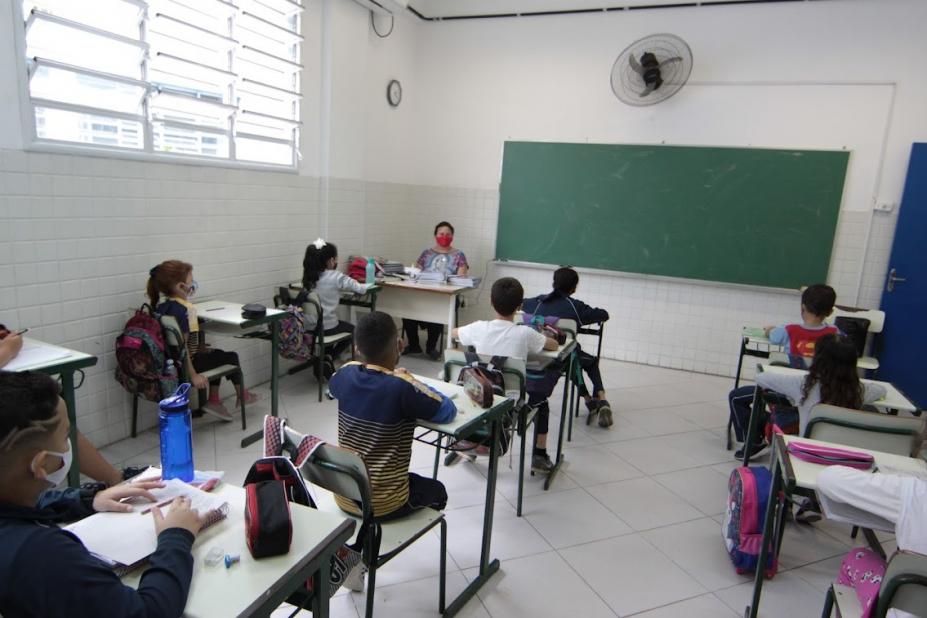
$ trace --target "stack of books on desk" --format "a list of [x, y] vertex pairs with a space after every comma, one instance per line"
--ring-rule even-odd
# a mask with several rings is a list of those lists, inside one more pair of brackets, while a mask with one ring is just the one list
[[474, 288], [480, 285], [481, 279], [480, 277], [474, 277], [455, 275], [453, 275], [448, 278], [448, 283], [453, 285]]
[[422, 283], [445, 283], [445, 275], [442, 273], [430, 271], [421, 271], [415, 278], [416, 281]]
[[381, 267], [382, 272], [386, 275], [395, 275], [404, 273], [404, 265], [400, 262], [387, 260], [387, 261], [382, 262]]

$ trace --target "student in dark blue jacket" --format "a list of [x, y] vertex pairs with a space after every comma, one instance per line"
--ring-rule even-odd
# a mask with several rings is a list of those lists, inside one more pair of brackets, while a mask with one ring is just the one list
[[40, 494], [63, 481], [71, 465], [68, 416], [56, 382], [44, 374], [29, 372], [0, 372], [0, 614], [5, 618], [35, 617], [52, 618], [179, 618], [185, 606], [192, 576], [193, 560], [190, 549], [203, 522], [187, 500], [175, 500], [166, 515], [154, 506], [152, 524], [158, 532], [158, 546], [136, 590], [123, 584], [111, 568], [92, 556], [76, 536], [54, 525], [63, 519], [76, 519], [96, 511], [130, 511], [132, 506], [119, 502], [124, 498], [136, 497], [154, 500], [149, 490], [161, 485], [155, 481], [118, 485], [96, 493], [90, 510], [69, 492], [62, 494], [62, 499], [37, 507]]
[[[571, 268], [564, 267], [556, 270], [553, 277], [553, 291], [549, 294], [523, 300], [523, 310], [527, 313], [576, 320], [579, 326], [603, 322], [609, 319], [608, 311], [600, 308], [593, 308], [578, 300], [571, 298], [577, 288], [579, 280], [577, 272]], [[611, 406], [607, 400], [597, 358], [577, 348], [580, 364], [592, 383], [591, 394], [585, 384], [580, 385], [580, 393], [584, 399], [589, 413], [587, 424], [597, 414], [599, 427], [609, 428], [613, 423]]]

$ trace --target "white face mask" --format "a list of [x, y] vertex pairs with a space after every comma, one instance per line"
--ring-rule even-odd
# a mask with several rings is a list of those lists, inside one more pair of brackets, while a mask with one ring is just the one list
[[[60, 469], [50, 473], [46, 473], [45, 479], [52, 487], [56, 487], [65, 480], [71, 467], [73, 458], [72, 447], [69, 439], [67, 451], [63, 452], [46, 451], [47, 454], [58, 457], [62, 460], [63, 464]], [[36, 463], [34, 459], [31, 465], [32, 473], [36, 475]]]

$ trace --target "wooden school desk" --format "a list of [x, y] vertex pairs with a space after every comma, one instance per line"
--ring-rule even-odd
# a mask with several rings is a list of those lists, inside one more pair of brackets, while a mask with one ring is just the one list
[[[489, 423], [491, 438], [481, 545], [481, 555], [478, 576], [447, 606], [444, 616], [449, 617], [454, 616], [477, 592], [499, 568], [499, 560], [490, 558], [492, 530], [501, 428], [502, 415], [512, 409], [514, 403], [511, 399], [496, 395], [492, 406], [487, 409], [480, 408], [468, 397], [461, 386], [426, 377], [415, 375], [416, 379], [453, 399], [458, 411], [454, 420], [448, 423], [440, 424], [419, 420], [417, 425], [430, 431], [416, 437], [420, 441], [434, 445], [436, 449], [436, 458], [440, 456], [440, 445], [445, 435], [454, 440], [463, 440]], [[428, 432], [436, 432], [439, 436], [432, 441], [426, 437]]]
[[[46, 343], [30, 338], [24, 338], [23, 347], [18, 355], [2, 369], [9, 371], [36, 371], [51, 375], [59, 375], [61, 379], [61, 397], [65, 402], [70, 423], [70, 437], [74, 462], [78, 461], [77, 422], [74, 373], [79, 370], [96, 365], [97, 357], [86, 353]], [[72, 487], [79, 486], [80, 475], [79, 466], [73, 465], [68, 474], [68, 484]]]
[[[456, 327], [458, 298], [462, 293], [472, 288], [442, 283], [418, 283], [411, 281], [398, 281], [384, 281], [380, 284], [382, 288], [377, 297], [377, 310], [385, 312], [396, 318], [404, 318], [433, 323], [445, 324], [449, 332]], [[447, 336], [447, 346], [451, 347], [451, 338]]]
[[[246, 545], [244, 516], [245, 492], [243, 488], [222, 482], [214, 492], [229, 502], [229, 513], [226, 519], [202, 531], [198, 536], [192, 550], [194, 558], [193, 576], [187, 603], [183, 616], [187, 618], [202, 618], [252, 616], [267, 616], [312, 576], [315, 588], [325, 592], [314, 595], [311, 611], [313, 617], [327, 618], [329, 611], [328, 585], [331, 556], [354, 534], [355, 522], [346, 517], [290, 503], [292, 522], [292, 539], [289, 552], [284, 555], [254, 560]], [[241, 561], [227, 569], [223, 563], [212, 567], [205, 565], [206, 554], [214, 547], [221, 548], [224, 554], [238, 554]], [[145, 569], [141, 567], [123, 577], [125, 584], [136, 588]], [[133, 513], [125, 516], [139, 516]]]
[[[242, 317], [242, 304], [220, 300], [213, 300], [195, 304], [198, 317], [204, 320], [204, 325], [207, 331], [222, 335], [240, 337], [244, 331], [268, 325], [270, 326], [271, 357], [271, 416], [278, 416], [278, 371], [279, 321], [286, 316], [287, 312], [269, 307], [265, 316], [254, 319], [246, 319]], [[242, 439], [241, 444], [243, 448], [261, 439], [263, 435], [263, 429]]]
[[[763, 534], [757, 565], [765, 565], [770, 545], [778, 554], [781, 543], [784, 523], [784, 506], [780, 503], [779, 496], [782, 491], [789, 495], [799, 489], [818, 491], [817, 479], [824, 466], [806, 462], [790, 456], [787, 447], [790, 441], [796, 441], [841, 448], [842, 445], [795, 436], [777, 435], [773, 441], [772, 482], [763, 527]], [[921, 473], [927, 470], [927, 461], [860, 448], [854, 446], [845, 448], [874, 455], [876, 467], [884, 467]], [[758, 616], [759, 606], [764, 580], [764, 569], [758, 568], [755, 576], [752, 600], [745, 610], [744, 618], [754, 618]]]
[[[912, 402], [898, 389], [890, 383], [881, 381], [862, 379], [861, 382], [868, 384], [878, 384], [886, 389], [886, 396], [872, 403], [872, 405], [887, 412], [902, 411], [914, 413], [918, 410], [917, 406]], [[747, 432], [745, 436], [745, 445], [751, 439], [758, 424], [757, 420], [758, 410], [763, 407], [760, 398], [760, 390], [756, 389], [749, 419]], [[785, 374], [807, 375], [807, 370], [797, 369], [772, 365], [762, 365], [758, 365], [758, 371]], [[750, 458], [749, 449], [745, 446], [744, 451], [743, 465], [748, 466]]]

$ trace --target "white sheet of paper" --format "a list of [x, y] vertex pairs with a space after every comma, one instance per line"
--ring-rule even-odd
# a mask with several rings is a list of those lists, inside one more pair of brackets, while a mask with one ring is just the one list
[[71, 350], [57, 346], [38, 342], [28, 339], [24, 339], [23, 346], [15, 358], [10, 361], [3, 369], [10, 371], [21, 371], [43, 366], [62, 359], [71, 356], [72, 352]]
[[152, 554], [157, 548], [157, 538], [152, 514], [143, 512], [155, 505], [181, 495], [190, 498], [192, 507], [202, 515], [211, 510], [220, 508], [225, 502], [221, 497], [204, 492], [177, 479], [165, 481], [166, 487], [150, 491], [158, 498], [157, 504], [143, 499], [132, 504], [133, 513], [97, 513], [65, 528], [77, 536], [91, 553], [122, 565], [132, 565]]

